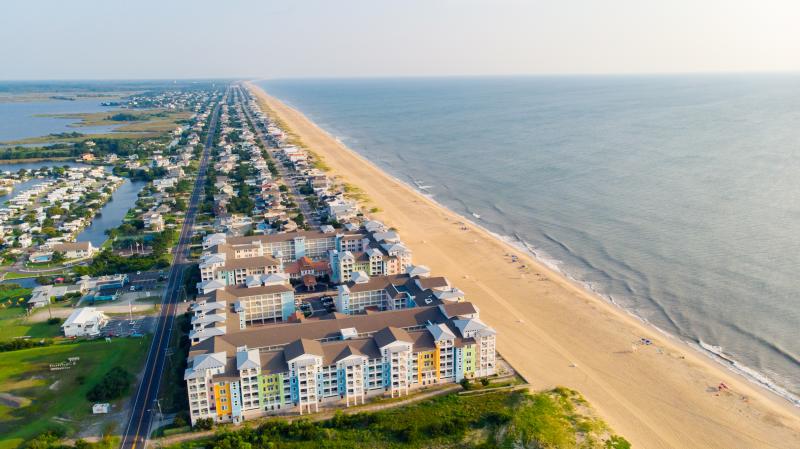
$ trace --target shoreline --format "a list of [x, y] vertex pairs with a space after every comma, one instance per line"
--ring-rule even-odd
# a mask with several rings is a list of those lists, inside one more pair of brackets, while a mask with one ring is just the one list
[[[481, 229], [495, 238], [517, 250], [525, 253], [537, 262], [591, 296], [610, 304], [658, 333], [690, 348], [748, 381], [800, 410], [800, 396], [788, 390], [766, 374], [742, 363], [733, 356], [724, 352], [722, 348], [708, 344], [698, 338], [682, 337], [664, 329], [620, 304], [611, 296], [599, 291], [586, 282], [582, 281], [560, 266], [561, 260], [542, 256], [537, 249], [515, 232], [511, 235], [501, 234], [475, 221], [469, 216], [455, 210], [439, 201], [431, 194], [415, 185], [419, 182], [412, 177], [407, 181], [374, 163], [356, 151], [351, 149], [339, 137], [320, 127], [321, 131], [325, 133], [338, 144], [378, 170], [382, 171], [384, 175], [401, 184], [439, 206], [459, 216], [464, 222]], [[276, 100], [283, 103], [286, 107], [296, 111], [316, 126], [315, 122], [290, 103], [271, 97]], [[466, 206], [465, 214], [472, 213]], [[253, 86], [255, 81], [249, 81], [249, 85]], [[479, 215], [475, 219], [480, 220]]]
[[[472, 222], [386, 172], [309, 121], [303, 114], [266, 95], [258, 86], [248, 83], [249, 88], [332, 168], [332, 172], [361, 187], [383, 211], [374, 215], [396, 227], [415, 253], [415, 260], [456, 282], [481, 309], [488, 323], [498, 330], [498, 351], [537, 388], [561, 384], [582, 392], [612, 427], [639, 447], [786, 447], [787, 441], [800, 446], [800, 413], [784, 399], [734, 372], [688, 344], [579, 285], [559, 271], [553, 269], [512, 241]], [[519, 255], [531, 269], [522, 272], [503, 255], [509, 251]], [[708, 390], [723, 380], [733, 391], [716, 394]], [[653, 347], [637, 347], [633, 342], [644, 335], [654, 341]], [[469, 231], [455, 230], [458, 220], [468, 224]]]

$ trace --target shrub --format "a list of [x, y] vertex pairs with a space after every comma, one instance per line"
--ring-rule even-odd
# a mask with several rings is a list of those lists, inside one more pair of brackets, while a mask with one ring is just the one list
[[199, 431], [206, 430], [210, 430], [214, 427], [214, 423], [213, 419], [209, 418], [202, 418], [200, 419], [199, 419], [195, 422], [194, 429]]
[[606, 448], [611, 449], [630, 449], [631, 445], [624, 437], [616, 435], [612, 435], [605, 443]]
[[123, 396], [126, 392], [133, 378], [133, 376], [121, 367], [114, 367], [103, 376], [99, 383], [94, 386], [88, 391], [86, 396], [89, 401], [95, 402], [111, 400], [117, 399]]

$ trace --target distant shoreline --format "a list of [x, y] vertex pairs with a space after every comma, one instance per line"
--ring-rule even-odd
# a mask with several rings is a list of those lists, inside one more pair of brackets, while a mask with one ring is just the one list
[[[598, 408], [614, 429], [640, 447], [754, 447], [768, 444], [779, 447], [793, 441], [800, 446], [800, 422], [797, 410], [785, 400], [723, 367], [675, 337], [661, 335], [658, 330], [589, 292], [544, 265], [525, 251], [520, 258], [528, 268], [521, 271], [502, 254], [523, 252], [508, 242], [421, 194], [411, 186], [395, 178], [312, 123], [304, 115], [263, 92], [259, 86], [249, 83], [252, 92], [285, 122], [337, 174], [359, 186], [383, 211], [375, 216], [396, 227], [415, 253], [415, 260], [452, 279], [479, 305], [487, 323], [498, 329], [498, 349], [534, 386], [563, 385], [579, 390]], [[722, 395], [708, 391], [722, 380], [736, 390]], [[633, 343], [644, 336], [655, 342], [641, 347]], [[459, 231], [455, 222], [465, 222], [469, 230]]]
[[0, 159], [0, 165], [11, 164], [25, 163], [46, 162], [71, 161], [75, 159], [74, 157], [46, 157], [44, 158], [34, 158], [12, 159]]

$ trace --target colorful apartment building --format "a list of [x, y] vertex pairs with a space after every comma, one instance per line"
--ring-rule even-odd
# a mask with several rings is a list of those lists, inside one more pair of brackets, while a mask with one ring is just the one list
[[[459, 381], [464, 378], [488, 376], [496, 373], [495, 330], [480, 321], [478, 308], [470, 302], [458, 302], [349, 316], [334, 314], [329, 318], [237, 329], [195, 343], [190, 350], [188, 367], [185, 373], [192, 424], [202, 418], [211, 418], [218, 422], [237, 422], [255, 417], [280, 413], [306, 413], [318, 411], [321, 404], [348, 406], [363, 403], [369, 397], [386, 395], [393, 397], [407, 395], [411, 390], [426, 385]], [[218, 310], [207, 302], [194, 309]]]
[[220, 243], [211, 247], [201, 258], [199, 264], [201, 280], [197, 287], [201, 293], [206, 293], [216, 286], [223, 285], [232, 285], [243, 284], [249, 276], [268, 274], [273, 274], [283, 272], [283, 264], [280, 259], [273, 257], [258, 241], [253, 243], [237, 244]]
[[[203, 291], [202, 282], [219, 281], [229, 285], [240, 284], [248, 275], [283, 272], [300, 273], [299, 265], [313, 265], [313, 274], [320, 276], [328, 275], [331, 281], [338, 283], [350, 281], [353, 273], [362, 271], [371, 276], [402, 274], [412, 263], [412, 253], [401, 241], [396, 231], [386, 230], [380, 222], [369, 222], [361, 229], [344, 232], [336, 232], [330, 227], [325, 227], [326, 231], [298, 231], [286, 233], [237, 237], [231, 237], [224, 234], [212, 234], [205, 237], [203, 244], [204, 254], [200, 263], [201, 282], [198, 286]], [[304, 276], [298, 273], [297, 278]], [[323, 266], [322, 261], [328, 262]]]

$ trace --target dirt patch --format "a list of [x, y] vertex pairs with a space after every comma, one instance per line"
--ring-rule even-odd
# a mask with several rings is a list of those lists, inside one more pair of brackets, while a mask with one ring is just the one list
[[13, 395], [9, 393], [0, 393], [0, 404], [13, 408], [19, 408], [24, 407], [30, 404], [31, 400], [27, 398]]

